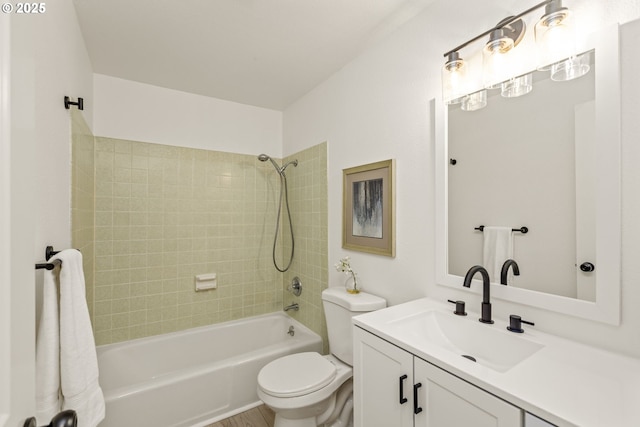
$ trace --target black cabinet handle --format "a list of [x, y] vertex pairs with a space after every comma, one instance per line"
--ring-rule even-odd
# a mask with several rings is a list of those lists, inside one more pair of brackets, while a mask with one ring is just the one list
[[402, 404], [406, 403], [408, 400], [404, 395], [403, 388], [404, 380], [408, 379], [407, 375], [402, 375], [399, 379], [399, 403]]
[[421, 383], [418, 383], [413, 386], [413, 390], [414, 410], [414, 414], [418, 414], [424, 410], [422, 408], [418, 406], [418, 389], [423, 386], [422, 385]]

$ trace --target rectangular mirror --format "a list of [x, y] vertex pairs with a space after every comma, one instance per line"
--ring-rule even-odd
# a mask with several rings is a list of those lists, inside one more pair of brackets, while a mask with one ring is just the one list
[[[510, 278], [508, 286], [501, 285], [499, 275], [493, 273], [491, 290], [494, 297], [613, 324], [619, 324], [620, 268], [620, 171], [618, 26], [595, 34], [590, 42], [592, 71], [587, 75], [568, 82], [552, 82], [546, 72], [534, 72], [533, 92], [517, 98], [501, 98], [499, 91], [489, 91], [487, 107], [476, 111], [461, 111], [459, 104], [448, 106], [438, 103], [436, 161], [438, 209], [437, 222], [438, 284], [462, 288], [462, 278], [470, 267], [483, 264], [483, 234], [479, 226], [506, 226], [518, 230], [525, 225], [528, 233], [513, 232], [513, 256], [520, 268], [520, 276]], [[582, 271], [589, 268], [588, 263], [596, 267], [590, 272]], [[471, 291], [478, 292], [481, 286], [473, 285]]]
[[477, 229], [484, 225], [503, 226], [516, 229], [526, 226], [527, 232], [512, 232], [513, 258], [517, 263], [520, 274], [509, 279], [510, 286], [595, 302], [595, 271], [584, 272], [576, 266], [588, 262], [595, 263], [595, 104], [595, 76], [597, 72], [593, 63], [589, 73], [572, 81], [553, 82], [548, 71], [533, 71], [533, 91], [517, 98], [502, 98], [499, 90], [489, 91], [486, 108], [475, 111], [463, 111], [460, 104], [448, 105], [448, 151], [450, 160], [448, 168], [448, 273], [463, 277], [471, 265], [484, 265], [489, 271], [492, 282], [500, 283], [500, 270], [495, 272], [483, 262], [483, 240], [489, 234]]

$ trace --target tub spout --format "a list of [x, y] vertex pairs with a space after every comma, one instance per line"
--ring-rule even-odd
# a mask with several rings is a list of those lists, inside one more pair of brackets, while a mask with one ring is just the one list
[[288, 306], [287, 305], [284, 309], [285, 312], [291, 310], [298, 311], [299, 309], [299, 307], [298, 303], [293, 303]]

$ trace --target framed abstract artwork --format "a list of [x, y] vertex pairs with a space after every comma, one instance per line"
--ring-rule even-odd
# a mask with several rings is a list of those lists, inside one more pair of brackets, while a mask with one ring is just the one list
[[394, 188], [394, 159], [364, 165], [343, 170], [343, 231], [342, 248], [393, 257], [395, 256], [395, 211]]

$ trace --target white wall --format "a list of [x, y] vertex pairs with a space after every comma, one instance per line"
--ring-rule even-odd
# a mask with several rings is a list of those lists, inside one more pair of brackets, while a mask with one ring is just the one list
[[34, 397], [35, 372], [34, 355], [35, 350], [34, 323], [34, 275], [32, 254], [34, 235], [34, 203], [30, 193], [34, 188], [34, 176], [30, 169], [24, 166], [32, 163], [36, 138], [35, 125], [35, 102], [33, 76], [35, 72], [34, 62], [36, 41], [33, 24], [28, 20], [13, 20], [11, 15], [1, 14], [0, 19], [0, 257], [2, 264], [0, 271], [0, 379], [0, 426], [12, 427], [22, 425], [25, 418], [35, 413]]
[[[469, 6], [469, 0], [439, 0], [388, 38], [368, 50], [284, 112], [284, 155], [290, 154], [323, 141], [328, 141], [329, 247], [330, 286], [340, 286], [342, 276], [330, 268], [338, 259], [347, 254], [352, 258], [352, 266], [361, 278], [364, 289], [387, 298], [391, 305], [427, 295], [440, 299], [463, 297], [473, 307], [480, 302], [478, 297], [435, 285], [434, 246], [435, 209], [434, 202], [434, 145], [431, 100], [440, 93], [440, 72], [445, 51], [491, 27], [503, 17], [523, 10], [537, 2], [491, 0], [483, 2], [482, 9]], [[637, 199], [640, 172], [633, 169], [632, 164], [640, 161], [640, 149], [634, 145], [638, 138], [637, 118], [640, 113], [638, 84], [632, 76], [638, 75], [640, 64], [636, 57], [639, 23], [623, 30], [623, 171], [623, 324], [617, 328], [501, 301], [494, 304], [495, 317], [505, 318], [513, 312], [535, 321], [537, 328], [640, 357], [639, 310], [632, 308], [640, 305], [640, 289], [633, 284], [640, 272], [634, 259], [640, 258], [640, 243], [636, 243], [640, 226], [632, 220], [640, 215], [640, 204]], [[394, 260], [341, 249], [342, 169], [388, 158], [396, 158], [396, 234], [397, 255]], [[617, 21], [624, 22], [640, 17], [639, 1], [624, 2], [601, 0], [596, 2], [575, 2], [575, 8], [594, 31]], [[567, 1], [566, 5], [572, 9], [574, 2]]]
[[[364, 289], [386, 298], [391, 305], [426, 295], [425, 283], [433, 276], [433, 266], [429, 260], [433, 258], [433, 150], [428, 143], [430, 136], [428, 99], [425, 95], [436, 87], [436, 80], [428, 75], [424, 45], [429, 43], [415, 19], [392, 36], [370, 49], [300, 100], [284, 111], [284, 150], [287, 155], [323, 141], [328, 142], [328, 162], [329, 286], [342, 286], [344, 276], [334, 270], [333, 264], [347, 254], [352, 258], [351, 266], [358, 275]], [[396, 158], [396, 259], [341, 250], [342, 202], [342, 169], [391, 158]]]
[[99, 136], [244, 154], [255, 154], [266, 153], [277, 158], [282, 157], [282, 112], [183, 92], [98, 74], [94, 74], [95, 104], [94, 135]]
[[[4, 266], [1, 281], [2, 306], [9, 304], [8, 310], [2, 309], [4, 323], [10, 326], [10, 336], [0, 333], [0, 347], [11, 357], [10, 372], [0, 393], [0, 405], [6, 403], [2, 393], [11, 389], [10, 401], [13, 420], [8, 425], [20, 425], [26, 417], [34, 414], [34, 381], [35, 308], [33, 303], [36, 289], [34, 279], [43, 277], [34, 272], [34, 263], [43, 260], [46, 244], [52, 244], [59, 248], [69, 247], [70, 240], [70, 117], [63, 105], [63, 96], [84, 97], [90, 107], [92, 95], [91, 69], [71, 0], [62, 0], [47, 4], [47, 12], [37, 15], [2, 15], [2, 43], [11, 47], [9, 61], [3, 62], [3, 102], [9, 88], [11, 100], [8, 106], [10, 119], [8, 126], [2, 126], [3, 136], [9, 139], [10, 147], [3, 146], [3, 161], [10, 161], [2, 169], [3, 199], [2, 206], [2, 232], [3, 250], [10, 244], [10, 253], [1, 252]], [[84, 116], [91, 122], [90, 108]], [[11, 75], [5, 74], [9, 66]], [[0, 363], [5, 369], [4, 358]]]
[[[49, 5], [45, 13], [29, 17], [36, 41], [34, 45], [34, 74], [31, 81], [34, 85], [36, 138], [32, 162], [23, 166], [32, 171], [34, 182], [33, 190], [23, 190], [32, 197], [35, 220], [33, 227], [35, 237], [32, 258], [33, 262], [42, 262], [46, 246], [51, 245], [57, 250], [71, 247], [71, 122], [70, 111], [64, 108], [64, 95], [75, 101], [80, 96], [84, 101], [83, 117], [91, 127], [93, 119], [93, 93], [92, 70], [73, 4], [71, 0], [63, 0]], [[42, 279], [42, 272], [37, 272], [36, 276], [37, 322], [39, 318]]]
[[48, 3], [45, 14], [29, 16], [33, 21], [36, 41], [35, 73], [36, 121], [37, 130], [36, 149], [33, 161], [28, 167], [32, 169], [36, 179], [36, 186], [33, 195], [35, 202], [36, 221], [34, 225], [36, 237], [34, 252], [34, 261], [43, 259], [46, 245], [52, 245], [60, 250], [69, 247], [71, 239], [70, 225], [71, 171], [70, 167], [71, 151], [71, 135], [70, 112], [64, 108], [63, 101], [65, 94], [72, 98], [83, 97], [85, 105], [84, 118], [91, 127], [93, 115], [92, 103], [93, 95], [92, 69], [80, 30], [72, 0], [60, 0], [53, 3]]

